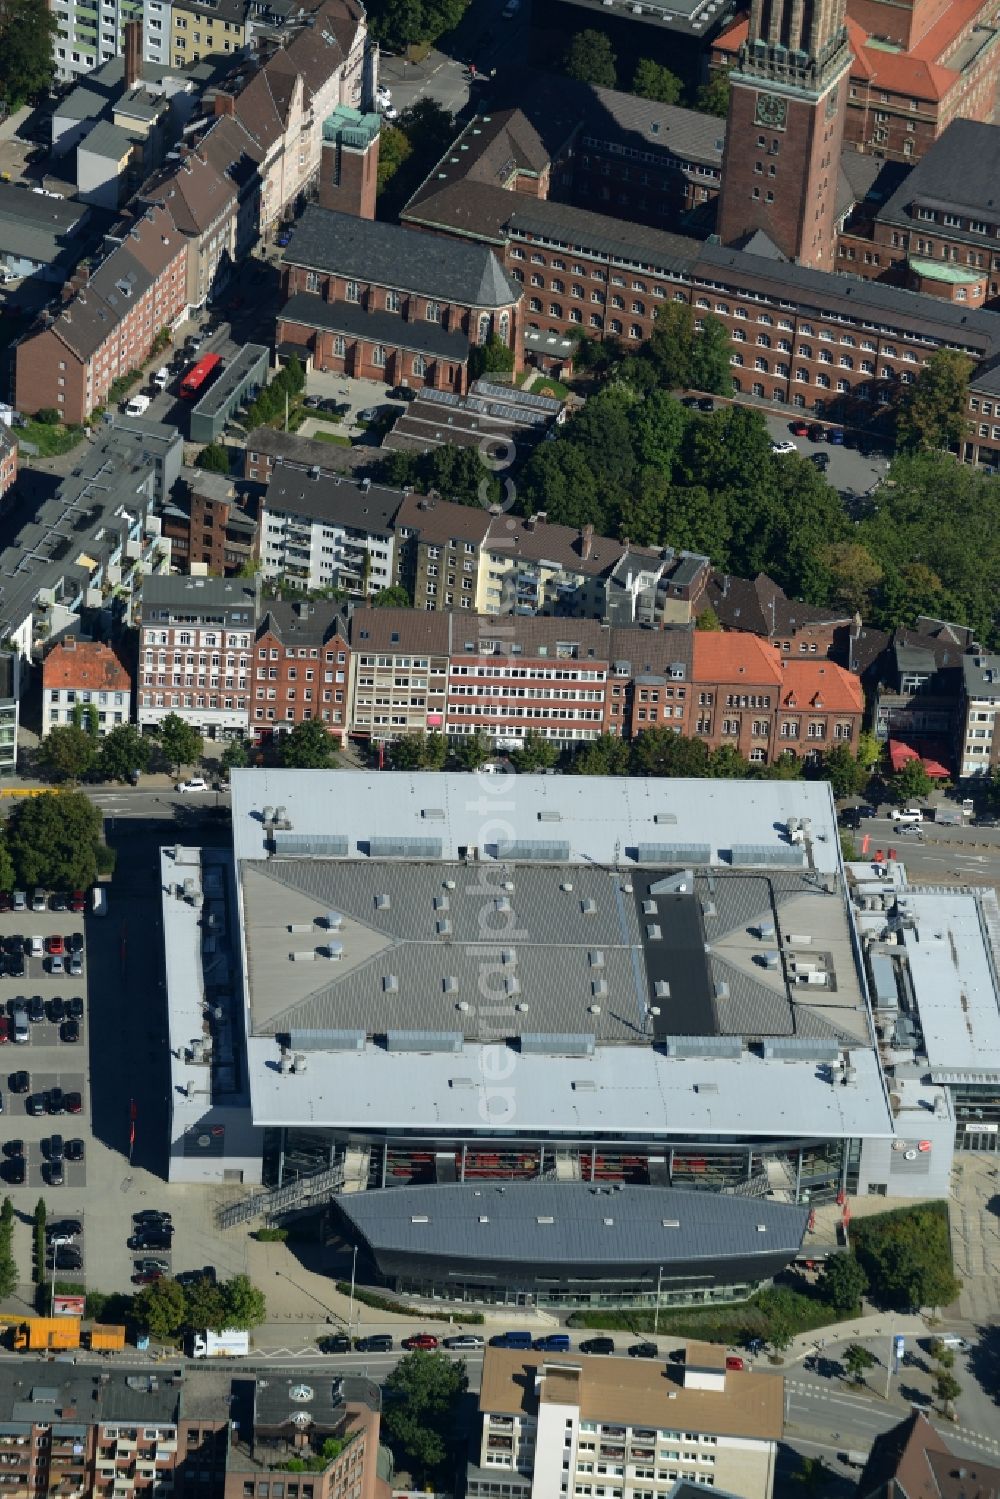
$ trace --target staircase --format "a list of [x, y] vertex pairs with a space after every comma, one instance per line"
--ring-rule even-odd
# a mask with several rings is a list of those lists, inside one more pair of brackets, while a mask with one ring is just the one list
[[275, 1218], [291, 1210], [311, 1205], [315, 1199], [326, 1197], [343, 1188], [345, 1176], [344, 1163], [337, 1163], [274, 1189], [256, 1193], [219, 1210], [216, 1219], [219, 1229], [227, 1229], [260, 1217]]
[[582, 1177], [579, 1155], [576, 1150], [558, 1150], [556, 1154], [555, 1174], [558, 1181], [580, 1181]]
[[343, 1161], [343, 1185], [341, 1190], [346, 1194], [365, 1190], [368, 1182], [371, 1156], [370, 1146], [348, 1146]]

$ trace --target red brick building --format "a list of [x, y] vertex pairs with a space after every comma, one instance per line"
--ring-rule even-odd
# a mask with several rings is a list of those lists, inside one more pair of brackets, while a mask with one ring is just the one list
[[187, 481], [187, 495], [180, 497], [174, 496], [163, 510], [163, 536], [170, 540], [174, 562], [190, 571], [203, 569], [217, 576], [234, 575], [256, 556], [257, 528], [256, 503], [238, 499], [233, 481], [222, 475], [201, 470], [188, 470], [184, 476]]
[[17, 479], [19, 451], [17, 441], [10, 428], [0, 423], [0, 500], [9, 491]]
[[341, 742], [346, 738], [350, 667], [347, 623], [332, 604], [319, 600], [293, 602], [269, 601], [255, 637], [251, 675], [250, 731], [255, 743], [264, 743], [279, 734], [289, 732], [298, 723], [318, 720]]
[[16, 344], [16, 405], [25, 414], [53, 408], [66, 423], [82, 423], [106, 401], [113, 381], [140, 368], [150, 356], [156, 336], [175, 322], [186, 309], [187, 242], [165, 206], [151, 206], [129, 230], [124, 239], [53, 319], [48, 313]]
[[471, 351], [493, 337], [514, 351], [516, 368], [520, 367], [520, 294], [491, 250], [480, 245], [429, 239], [406, 228], [311, 206], [302, 217], [283, 258], [286, 303], [277, 319], [278, 358], [297, 354], [317, 369], [417, 388], [428, 387], [464, 393], [469, 382], [468, 365]]

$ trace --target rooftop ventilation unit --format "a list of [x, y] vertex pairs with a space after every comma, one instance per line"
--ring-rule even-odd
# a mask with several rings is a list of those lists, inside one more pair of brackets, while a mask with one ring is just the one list
[[329, 910], [326, 914], [324, 921], [326, 928], [331, 931], [339, 931], [343, 923], [343, 915], [338, 911]]
[[393, 975], [384, 975], [382, 982], [383, 991], [386, 993], [399, 993], [399, 980], [397, 976]]
[[594, 1054], [595, 1042], [593, 1034], [587, 1033], [523, 1033], [520, 1038], [520, 1049], [523, 1054], [556, 1056], [564, 1055], [590, 1056]]
[[643, 913], [647, 915], [656, 915], [658, 910], [657, 904], [654, 899], [644, 899], [642, 903]]
[[424, 808], [421, 812], [421, 817], [426, 820], [445, 820], [445, 813], [444, 809], [438, 808]]
[[647, 939], [651, 941], [660, 940], [662, 937], [662, 930], [659, 924], [655, 923], [651, 923], [646, 925], [646, 933]]
[[664, 1041], [667, 1056], [679, 1058], [726, 1059], [738, 1059], [743, 1055], [744, 1043], [742, 1037], [724, 1036], [667, 1036]]
[[608, 993], [608, 984], [606, 980], [602, 978], [593, 980], [591, 984], [592, 995], [595, 997], [606, 997]]
[[376, 894], [374, 901], [376, 910], [385, 911], [389, 910], [391, 906], [390, 898], [388, 894]]
[[597, 950], [593, 950], [588, 953], [588, 961], [591, 968], [599, 969], [603, 969], [605, 965], [605, 959], [603, 951]]
[[450, 907], [449, 897], [445, 895], [435, 896], [433, 902], [433, 906], [436, 911], [448, 911]]
[[439, 936], [451, 935], [453, 928], [451, 920], [445, 917], [436, 922], [436, 931]]
[[349, 843], [346, 837], [341, 835], [295, 834], [275, 829], [272, 835], [276, 855], [287, 857], [346, 857], [349, 851]]
[[657, 980], [654, 985], [654, 990], [655, 994], [658, 999], [666, 999], [670, 998], [671, 989], [670, 982], [666, 980]]
[[717, 1094], [719, 1091], [719, 1086], [716, 1082], [696, 1083], [694, 1087], [695, 1092], [701, 1095]]
[[449, 975], [442, 978], [442, 984], [443, 992], [451, 994], [459, 992], [459, 982], [456, 976]]
[[591, 1079], [574, 1079], [571, 1085], [574, 1091], [587, 1092], [594, 1092], [597, 1088], [596, 1082]]
[[393, 1030], [386, 1033], [386, 1046], [390, 1052], [413, 1052], [458, 1054], [463, 1050], [464, 1038], [462, 1032], [448, 1032]]
[[652, 864], [707, 865], [712, 862], [710, 845], [692, 844], [675, 844], [639, 843], [636, 850], [636, 861], [641, 864]]
[[499, 841], [496, 846], [497, 858], [501, 860], [557, 862], [567, 862], [570, 856], [570, 846], [568, 842], [556, 842], [541, 840], [520, 839], [509, 841]]
[[392, 837], [370, 838], [368, 845], [370, 858], [406, 858], [438, 860], [442, 857], [442, 840], [430, 838]]
[[831, 1039], [800, 1037], [774, 1037], [765, 1039], [763, 1043], [763, 1055], [765, 1059], [797, 1061], [817, 1061], [831, 1063], [837, 1062], [840, 1054], [840, 1046], [837, 1040]]
[[675, 825], [677, 822], [677, 817], [675, 813], [669, 812], [659, 812], [654, 815], [654, 823], [658, 825]]
[[595, 915], [597, 911], [596, 901], [591, 898], [582, 899], [580, 903], [581, 914], [588, 916]]
[[365, 1032], [360, 1030], [314, 1030], [303, 1029], [291, 1031], [289, 1037], [291, 1049], [296, 1052], [335, 1051], [363, 1051], [366, 1039]]
[[806, 855], [802, 847], [779, 844], [767, 845], [733, 844], [731, 850], [731, 861], [734, 866], [751, 866], [755, 865], [797, 867], [802, 867], [806, 861]]

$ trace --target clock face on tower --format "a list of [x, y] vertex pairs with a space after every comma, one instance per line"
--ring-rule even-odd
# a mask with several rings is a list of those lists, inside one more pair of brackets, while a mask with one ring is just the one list
[[787, 104], [785, 98], [774, 94], [759, 92], [756, 97], [755, 124], [771, 128], [784, 129], [786, 122]]

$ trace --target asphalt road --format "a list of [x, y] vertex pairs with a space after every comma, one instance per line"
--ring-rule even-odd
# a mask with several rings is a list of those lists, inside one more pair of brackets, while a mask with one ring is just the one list
[[806, 437], [793, 437], [789, 429], [792, 422], [804, 418], [810, 420], [808, 414], [793, 413], [785, 415], [766, 414], [766, 425], [775, 441], [791, 440], [803, 457], [823, 451], [830, 459], [826, 475], [827, 481], [843, 495], [863, 495], [886, 476], [889, 464], [887, 455], [865, 458], [855, 449], [825, 443], [813, 443]]
[[1000, 829], [927, 823], [921, 825], [920, 834], [905, 832], [886, 817], [863, 819], [859, 828], [850, 830], [859, 854], [862, 858], [862, 840], [866, 835], [870, 840], [868, 853], [873, 854], [880, 849], [885, 855], [893, 848], [913, 880], [923, 882], [1000, 884]]

